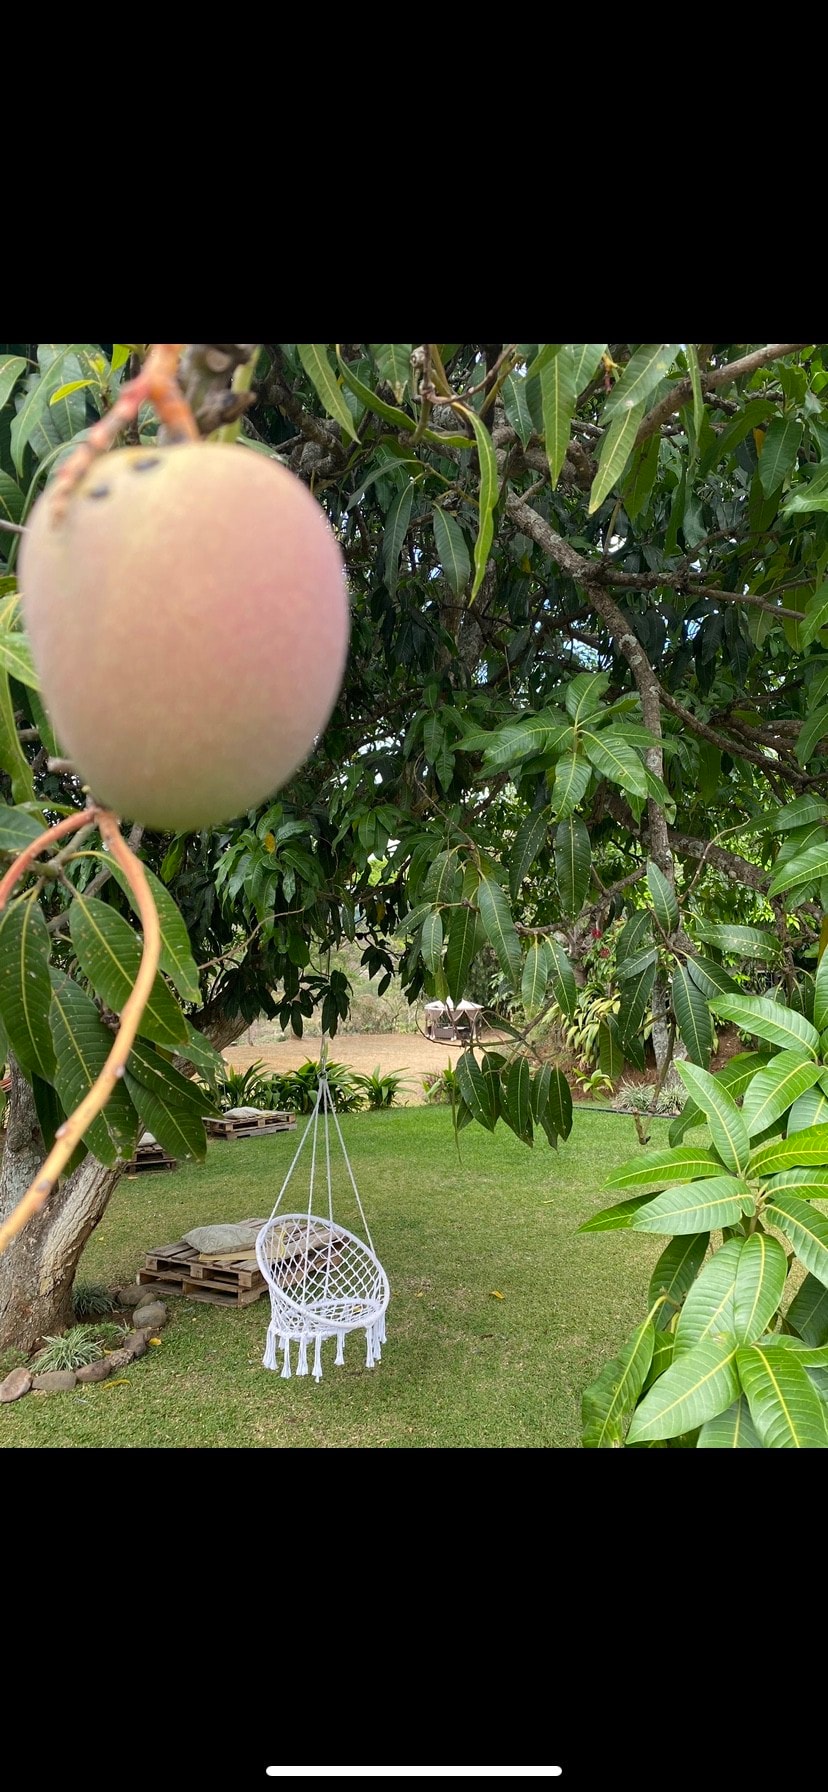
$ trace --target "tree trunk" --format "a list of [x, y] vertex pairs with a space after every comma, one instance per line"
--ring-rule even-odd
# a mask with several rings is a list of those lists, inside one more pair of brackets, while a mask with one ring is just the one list
[[[0, 1258], [0, 1351], [12, 1346], [31, 1352], [44, 1336], [61, 1332], [72, 1323], [72, 1291], [78, 1264], [87, 1240], [100, 1221], [123, 1172], [123, 1165], [109, 1170], [90, 1154], [50, 1197], [45, 1207], [23, 1230]], [[11, 1057], [12, 1083], [0, 1180], [0, 1220], [12, 1211], [38, 1171], [47, 1153], [37, 1119], [32, 1089]], [[214, 1012], [202, 1011], [203, 1031], [219, 1049], [235, 1041], [250, 1023], [238, 1013], [225, 1014], [217, 1003]], [[181, 1065], [189, 1075], [193, 1067]]]
[[[90, 1154], [51, 1196], [43, 1209], [12, 1242], [0, 1259], [0, 1350], [13, 1346], [31, 1352], [44, 1336], [58, 1333], [72, 1323], [72, 1288], [79, 1259], [89, 1236], [101, 1219], [124, 1168], [108, 1169]], [[46, 1154], [31, 1089], [12, 1058], [12, 1084], [0, 1181], [0, 1219], [8, 1216], [33, 1179]]]

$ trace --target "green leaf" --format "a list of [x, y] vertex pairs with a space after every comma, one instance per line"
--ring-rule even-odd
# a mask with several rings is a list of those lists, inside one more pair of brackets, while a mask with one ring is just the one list
[[659, 458], [660, 436], [658, 432], [654, 432], [640, 444], [634, 453], [623, 491], [624, 507], [630, 520], [634, 521], [647, 507], [657, 474]]
[[545, 1111], [545, 1117], [541, 1115], [541, 1123], [548, 1127], [550, 1123], [556, 1135], [564, 1140], [569, 1137], [572, 1126], [573, 1112], [571, 1092], [563, 1072], [554, 1067], [543, 1067], [551, 1070], [548, 1087], [548, 1096]]
[[12, 1049], [24, 1070], [38, 1073], [47, 1081], [52, 1080], [55, 1062], [49, 1019], [51, 988], [49, 973], [50, 937], [36, 897], [33, 893], [16, 902], [4, 915], [0, 924], [0, 1012]]
[[644, 414], [644, 403], [631, 410], [623, 410], [613, 417], [603, 441], [596, 474], [591, 490], [589, 505], [589, 515], [593, 514], [622, 476], [634, 446], [638, 429]]
[[509, 980], [513, 990], [518, 990], [522, 974], [522, 955], [519, 940], [515, 930], [509, 902], [500, 884], [493, 877], [482, 876], [478, 890], [478, 902], [481, 918], [489, 943], [494, 949], [502, 970]]
[[787, 1130], [788, 1136], [817, 1124], [824, 1124], [828, 1119], [828, 1098], [820, 1086], [809, 1090], [793, 1103], [788, 1117]]
[[0, 666], [4, 667], [19, 683], [31, 688], [39, 689], [39, 683], [32, 659], [31, 652], [26, 636], [20, 632], [0, 630]]
[[730, 1328], [740, 1343], [750, 1344], [766, 1331], [780, 1304], [788, 1271], [787, 1255], [779, 1242], [765, 1233], [755, 1232], [742, 1245], [738, 1264], [733, 1302], [733, 1323]]
[[799, 1199], [807, 1201], [828, 1201], [828, 1170], [823, 1166], [793, 1168], [774, 1175], [766, 1181], [766, 1192], [775, 1198], [777, 1193], [789, 1190], [794, 1192]]
[[766, 930], [739, 924], [710, 924], [695, 922], [695, 932], [702, 941], [741, 958], [756, 958], [762, 960], [775, 960], [780, 954], [780, 942], [776, 936]]
[[383, 565], [386, 584], [391, 595], [395, 592], [399, 575], [399, 562], [410, 520], [414, 495], [414, 485], [409, 482], [394, 499], [387, 514], [383, 538]]
[[445, 971], [449, 994], [456, 1003], [465, 997], [468, 973], [478, 948], [478, 931], [479, 923], [476, 911], [466, 907], [460, 907], [452, 912], [449, 923], [448, 938], [445, 959]]
[[555, 814], [561, 821], [567, 818], [582, 799], [590, 782], [591, 770], [589, 762], [578, 754], [566, 754], [557, 762], [551, 801], [551, 805]]
[[544, 843], [548, 832], [548, 812], [544, 810], [526, 816], [517, 831], [510, 856], [510, 890], [513, 901], [517, 901], [522, 884]]
[[215, 1117], [216, 1109], [204, 1090], [179, 1074], [154, 1046], [143, 1040], [137, 1040], [128, 1060], [126, 1078], [130, 1095], [144, 1125], [172, 1155], [203, 1159], [206, 1154], [206, 1135], [203, 1122], [206, 1117]]
[[683, 966], [677, 963], [673, 972], [671, 990], [673, 1007], [680, 1035], [690, 1057], [698, 1065], [706, 1069], [709, 1060], [713, 1042], [712, 1023], [706, 1000]]
[[471, 566], [468, 550], [462, 529], [454, 517], [445, 512], [436, 504], [433, 508], [433, 523], [436, 552], [447, 580], [453, 591], [458, 595], [465, 590], [471, 575]]
[[524, 376], [512, 372], [505, 381], [502, 390], [502, 396], [507, 419], [525, 448], [534, 432], [534, 425], [526, 394], [526, 381]]
[[210, 1076], [223, 1073], [226, 1068], [224, 1059], [205, 1035], [198, 1031], [192, 1023], [187, 1021], [187, 1041], [180, 1051], [181, 1057]]
[[753, 1137], [762, 1132], [784, 1113], [793, 1102], [815, 1084], [821, 1074], [821, 1066], [804, 1057], [801, 1048], [780, 1051], [769, 1065], [756, 1073], [745, 1094], [742, 1113], [749, 1136]]
[[802, 1283], [786, 1314], [787, 1321], [805, 1342], [817, 1347], [828, 1344], [828, 1286], [809, 1273]]
[[772, 897], [783, 891], [790, 893], [800, 887], [820, 880], [828, 874], [828, 840], [824, 844], [811, 846], [802, 855], [788, 861], [782, 869], [775, 872], [768, 889], [768, 896]]
[[784, 1192], [772, 1196], [765, 1206], [764, 1218], [768, 1224], [777, 1227], [788, 1238], [801, 1262], [823, 1285], [828, 1286], [828, 1221], [808, 1203], [791, 1194]]
[[576, 1012], [578, 999], [578, 991], [572, 967], [566, 954], [556, 939], [548, 937], [546, 941], [546, 948], [550, 979], [555, 999], [559, 1007], [568, 1018], [572, 1018]]
[[661, 1149], [644, 1152], [627, 1162], [606, 1179], [604, 1186], [608, 1188], [635, 1188], [659, 1184], [675, 1186], [704, 1177], [722, 1168], [713, 1153], [701, 1147], [683, 1146], [676, 1149]]
[[[685, 344], [685, 355], [691, 382], [693, 401], [693, 422], [695, 437], [692, 459], [693, 468], [698, 458], [700, 441], [704, 418], [704, 403], [699, 363], [695, 345]], [[688, 483], [691, 476], [691, 470], [688, 468]]]
[[412, 344], [369, 344], [370, 349], [375, 358], [381, 378], [391, 387], [398, 402], [401, 403], [405, 395], [410, 373], [410, 360]]
[[568, 347], [572, 356], [574, 389], [577, 396], [583, 393], [600, 368], [602, 357], [606, 349], [607, 344], [575, 344]]
[[739, 1399], [723, 1413], [705, 1423], [701, 1428], [697, 1442], [697, 1448], [763, 1448], [761, 1440], [753, 1424], [748, 1404], [743, 1394]]
[[421, 952], [423, 960], [428, 970], [434, 974], [440, 971], [442, 963], [443, 927], [440, 911], [436, 910], [427, 916], [423, 924], [421, 936]]
[[10, 777], [12, 798], [15, 803], [34, 802], [34, 789], [31, 767], [22, 752], [15, 723], [14, 706], [9, 681], [9, 674], [4, 668], [0, 668], [0, 766]]
[[543, 425], [552, 489], [555, 489], [566, 455], [576, 401], [575, 370], [571, 350], [565, 346], [542, 370], [540, 375]]
[[529, 948], [524, 967], [521, 988], [522, 1001], [527, 1015], [532, 1015], [542, 1006], [546, 991], [549, 972], [549, 958], [543, 941], [533, 941]]
[[602, 1073], [614, 1082], [623, 1072], [625, 1060], [615, 1021], [611, 1019], [599, 1022], [598, 1036], [599, 1056], [599, 1067]]
[[759, 458], [758, 467], [760, 482], [766, 497], [776, 492], [795, 464], [802, 437], [802, 423], [791, 417], [776, 416], [767, 431]]
[[635, 750], [611, 727], [598, 734], [584, 731], [582, 738], [584, 748], [590, 761], [598, 773], [639, 797], [647, 797], [647, 784], [642, 763]]
[[742, 1029], [783, 1048], [801, 1046], [811, 1057], [819, 1050], [819, 1034], [809, 1021], [801, 1014], [766, 997], [718, 995], [710, 1000], [710, 1006], [717, 1015]]
[[0, 354], [0, 410], [5, 406], [20, 376], [25, 372], [27, 365], [26, 358], [9, 354]]
[[709, 1245], [709, 1233], [704, 1232], [698, 1235], [680, 1236], [672, 1239], [661, 1255], [651, 1278], [648, 1295], [648, 1305], [651, 1309], [660, 1296], [667, 1295], [667, 1299], [655, 1315], [655, 1326], [660, 1331], [669, 1327], [697, 1276]]
[[746, 1170], [750, 1157], [749, 1140], [742, 1117], [732, 1097], [722, 1083], [700, 1067], [677, 1060], [676, 1069], [691, 1097], [707, 1118], [714, 1146], [725, 1166], [738, 1174]]
[[[199, 1004], [202, 1000], [198, 971], [193, 955], [185, 922], [169, 891], [148, 866], [144, 865], [143, 869], [158, 911], [161, 936], [160, 967], [169, 977], [185, 1000]], [[113, 876], [123, 890], [134, 912], [138, 913], [137, 900], [121, 867], [112, 863], [109, 855], [100, 855], [103, 862], [109, 865]]]
[[[52, 970], [50, 986], [51, 1000], [50, 1022], [54, 1053], [53, 1080], [65, 1112], [69, 1115], [86, 1096], [103, 1068], [114, 1044], [114, 1036], [103, 1024], [94, 1003], [64, 971]], [[92, 1120], [83, 1133], [84, 1141], [97, 1158], [109, 1167], [132, 1156], [139, 1130], [138, 1116], [123, 1083], [119, 1081], [114, 1087], [103, 1111]]]
[[739, 1261], [745, 1240], [737, 1238], [726, 1241], [703, 1269], [688, 1294], [679, 1316], [675, 1337], [674, 1362], [706, 1340], [717, 1340], [735, 1334], [734, 1303]]
[[[814, 711], [809, 715], [798, 735], [795, 750], [798, 761], [803, 767], [809, 762], [828, 734], [828, 704]], [[815, 854], [822, 853], [825, 857], [826, 845], [823, 841], [809, 848], [808, 852]], [[800, 863], [798, 855], [797, 859], [787, 861], [787, 869]], [[776, 877], [784, 875], [784, 868], [776, 873]], [[788, 882], [779, 886], [791, 888], [792, 884]], [[807, 857], [807, 853], [802, 855], [803, 862]]]
[[739, 1377], [750, 1408], [751, 1417], [765, 1448], [828, 1448], [828, 1413], [803, 1367], [790, 1352], [770, 1349], [759, 1342], [739, 1349], [737, 1359]]
[[364, 384], [355, 374], [352, 369], [337, 352], [337, 364], [346, 385], [364, 407], [379, 415], [397, 430], [404, 429], [410, 432], [415, 430], [416, 426], [413, 420], [406, 413], [387, 403], [376, 394], [371, 387]]
[[623, 983], [631, 979], [639, 977], [641, 973], [656, 963], [657, 955], [655, 947], [651, 945], [644, 945], [640, 950], [624, 958], [618, 965], [617, 974], [619, 981]]
[[456, 407], [472, 426], [477, 444], [480, 474], [478, 499], [479, 503], [479, 527], [474, 553], [475, 575], [469, 603], [474, 601], [483, 579], [494, 532], [494, 512], [498, 497], [498, 478], [496, 460], [491, 437], [485, 424], [473, 410], [464, 406]]
[[[756, 1051], [736, 1054], [716, 1075], [715, 1081], [735, 1098], [743, 1094], [756, 1071], [771, 1059]], [[703, 1124], [704, 1115], [692, 1100], [688, 1100], [683, 1111], [672, 1124], [668, 1135], [671, 1145], [676, 1145], [689, 1127]]]
[[635, 1215], [652, 1198], [650, 1194], [641, 1193], [601, 1210], [577, 1228], [579, 1233], [594, 1233], [624, 1229], [631, 1229]]
[[530, 1096], [531, 1078], [529, 1060], [524, 1056], [518, 1056], [512, 1060], [502, 1079], [501, 1111], [504, 1119], [516, 1136], [524, 1142], [531, 1144], [533, 1140], [532, 1118]]
[[622, 1422], [627, 1413], [633, 1408], [642, 1388], [651, 1364], [655, 1339], [654, 1327], [649, 1319], [645, 1319], [632, 1332], [617, 1356], [603, 1368], [598, 1378], [584, 1394], [582, 1410], [584, 1428], [583, 1448], [606, 1448], [619, 1445], [622, 1438]]
[[527, 368], [526, 377], [527, 382], [539, 376], [558, 354], [564, 345], [560, 344], [546, 344], [540, 346], [539, 350]]
[[[805, 619], [799, 626], [800, 643], [803, 648], [808, 646], [819, 632], [828, 626], [828, 585], [823, 584], [813, 593], [805, 606]], [[813, 684], [809, 689], [810, 708], [815, 707], [816, 698]], [[792, 607], [798, 608], [802, 606], [794, 602]]]
[[812, 796], [805, 796], [796, 799], [775, 813], [770, 820], [772, 830], [781, 832], [795, 830], [815, 822], [822, 822], [828, 824], [828, 805], [820, 798]]
[[625, 1051], [629, 1054], [642, 1025], [651, 997], [655, 979], [656, 967], [654, 962], [644, 966], [637, 975], [624, 981], [620, 1008], [617, 1019], [619, 1039]]
[[587, 897], [590, 882], [591, 860], [591, 847], [588, 831], [580, 818], [570, 815], [557, 826], [554, 837], [554, 859], [562, 914], [573, 917], [578, 915]]
[[605, 421], [619, 413], [627, 414], [643, 408], [643, 404], [663, 378], [667, 376], [678, 352], [680, 344], [644, 344], [633, 354], [604, 404], [602, 417]]
[[16, 855], [20, 852], [43, 832], [43, 825], [25, 810], [0, 803], [0, 851]]
[[736, 1224], [741, 1218], [746, 1198], [750, 1198], [750, 1191], [743, 1181], [727, 1176], [719, 1176], [665, 1189], [634, 1217], [633, 1230], [675, 1235], [709, 1231]]
[[542, 1127], [551, 1146], [556, 1147], [559, 1134], [555, 1126], [555, 1116], [557, 1112], [557, 1100], [553, 1098], [553, 1105], [551, 1111], [549, 1105], [555, 1080], [551, 1066], [545, 1064], [538, 1069], [531, 1081], [530, 1094], [531, 1113], [535, 1124]]
[[708, 999], [718, 993], [738, 993], [740, 987], [730, 975], [717, 963], [704, 957], [688, 957], [686, 966], [688, 974], [703, 996]]
[[326, 412], [338, 422], [346, 435], [357, 443], [359, 439], [354, 423], [329, 359], [326, 345], [296, 344], [300, 361]]
[[764, 1177], [798, 1167], [816, 1164], [828, 1164], [828, 1126], [818, 1124], [798, 1131], [785, 1139], [772, 1139], [758, 1146], [752, 1154], [750, 1166], [751, 1174]]
[[670, 935], [679, 926], [679, 912], [674, 889], [657, 865], [652, 861], [648, 861], [646, 874], [649, 891], [656, 917], [665, 934]]
[[472, 1051], [467, 1050], [458, 1058], [456, 1072], [460, 1091], [463, 1098], [476, 1120], [488, 1130], [493, 1131], [496, 1122], [489, 1079], [483, 1072]]
[[590, 717], [600, 715], [602, 710], [602, 699], [609, 683], [609, 674], [604, 671], [581, 673], [571, 680], [565, 690], [565, 707], [574, 724], [579, 727]]
[[14, 524], [20, 524], [25, 502], [23, 493], [10, 475], [0, 468], [0, 518]]
[[652, 932], [651, 915], [647, 909], [635, 910], [625, 923], [618, 940], [616, 951], [619, 964], [638, 953], [644, 941], [652, 945]]
[[694, 1430], [732, 1405], [740, 1392], [736, 1361], [739, 1348], [734, 1339], [719, 1341], [708, 1339], [698, 1344], [669, 1367], [655, 1384], [636, 1411], [627, 1439], [628, 1444], [650, 1442], [675, 1436]]
[[44, 413], [48, 410], [48, 399], [60, 382], [60, 369], [68, 358], [76, 355], [78, 345], [62, 345], [40, 378], [33, 381], [11, 425], [10, 442], [13, 465], [18, 475], [22, 473], [26, 448], [42, 421]]
[[[76, 893], [70, 909], [70, 935], [81, 966], [96, 992], [113, 1012], [121, 1013], [132, 991], [141, 961], [141, 942], [124, 918], [105, 902]], [[160, 973], [157, 973], [139, 1025], [139, 1033], [171, 1049], [187, 1039], [187, 1027], [183, 1014]]]
[[431, 864], [423, 885], [423, 895], [431, 898], [433, 906], [454, 901], [460, 882], [460, 872], [457, 849], [451, 848], [438, 854]]

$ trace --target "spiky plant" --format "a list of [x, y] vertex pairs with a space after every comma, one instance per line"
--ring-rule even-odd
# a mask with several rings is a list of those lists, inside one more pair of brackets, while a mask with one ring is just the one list
[[114, 1300], [108, 1289], [102, 1283], [80, 1282], [75, 1285], [73, 1292], [73, 1310], [75, 1318], [80, 1321], [105, 1317], [113, 1310]]
[[37, 1373], [79, 1369], [99, 1359], [103, 1353], [95, 1328], [89, 1325], [75, 1325], [62, 1335], [45, 1337], [32, 1366]]

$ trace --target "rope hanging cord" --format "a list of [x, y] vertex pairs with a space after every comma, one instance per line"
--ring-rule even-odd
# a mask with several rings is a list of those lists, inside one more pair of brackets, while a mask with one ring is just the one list
[[[256, 1256], [271, 1293], [271, 1318], [263, 1361], [265, 1368], [278, 1369], [277, 1350], [283, 1351], [282, 1377], [291, 1375], [290, 1343], [298, 1342], [297, 1375], [308, 1374], [307, 1346], [314, 1342], [313, 1374], [317, 1381], [322, 1378], [321, 1346], [329, 1338], [337, 1338], [336, 1366], [344, 1362], [344, 1338], [349, 1331], [365, 1330], [367, 1368], [379, 1361], [385, 1336], [385, 1315], [390, 1293], [387, 1277], [377, 1257], [327, 1080], [324, 1048], [316, 1101], [269, 1218], [256, 1239]], [[329, 1113], [332, 1117], [367, 1242], [334, 1221], [330, 1144]], [[305, 1213], [279, 1213], [282, 1201], [309, 1138], [311, 1147], [308, 1206]], [[318, 1155], [320, 1113], [323, 1127], [327, 1215], [314, 1213]]]

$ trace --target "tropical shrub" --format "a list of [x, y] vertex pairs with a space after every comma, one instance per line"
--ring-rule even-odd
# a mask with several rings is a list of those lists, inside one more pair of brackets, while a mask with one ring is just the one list
[[369, 1109], [376, 1110], [393, 1107], [400, 1089], [406, 1086], [405, 1072], [381, 1073], [379, 1064], [372, 1073], [352, 1073], [352, 1079], [357, 1088], [363, 1090]]

